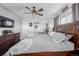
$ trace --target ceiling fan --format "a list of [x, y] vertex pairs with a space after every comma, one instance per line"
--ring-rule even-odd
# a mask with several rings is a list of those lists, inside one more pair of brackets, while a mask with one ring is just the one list
[[24, 7], [30, 11], [31, 12], [24, 12], [24, 14], [29, 14], [42, 16], [43, 16], [43, 14], [39, 13], [43, 11], [43, 8], [41, 8], [37, 10], [36, 11], [36, 7], [34, 5], [31, 10], [28, 6]]

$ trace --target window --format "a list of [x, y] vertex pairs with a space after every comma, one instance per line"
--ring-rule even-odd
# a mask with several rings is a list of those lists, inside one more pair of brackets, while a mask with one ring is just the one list
[[64, 17], [59, 19], [59, 24], [64, 24], [73, 22], [72, 18], [72, 14], [68, 14], [70, 15], [64, 16]]
[[72, 13], [72, 7], [70, 8], [61, 14], [60, 13], [59, 18], [58, 21], [59, 19], [58, 23], [60, 26], [60, 24], [64, 24], [73, 22]]
[[66, 22], [66, 17], [62, 17], [64, 18], [59, 19], [59, 24], [65, 24]]
[[73, 14], [71, 14], [67, 16], [67, 23], [69, 23], [73, 22], [72, 15]]

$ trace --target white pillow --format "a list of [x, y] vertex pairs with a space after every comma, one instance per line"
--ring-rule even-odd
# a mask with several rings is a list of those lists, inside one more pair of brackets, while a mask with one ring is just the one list
[[67, 39], [68, 39], [66, 35], [65, 37], [65, 34], [54, 32], [52, 32], [52, 39], [55, 43], [59, 43], [66, 40]]
[[68, 40], [73, 37], [73, 35], [67, 34], [67, 39], [65, 40]]

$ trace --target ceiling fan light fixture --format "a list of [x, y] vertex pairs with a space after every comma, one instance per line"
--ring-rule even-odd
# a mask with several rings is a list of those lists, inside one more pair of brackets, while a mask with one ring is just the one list
[[32, 13], [32, 15], [36, 16], [36, 13]]
[[[34, 9], [30, 9], [27, 5], [26, 8], [32, 12], [30, 14], [34, 15], [32, 16], [40, 15], [38, 16], [42, 16], [44, 15], [39, 13], [44, 10], [42, 9], [44, 8], [41, 8], [37, 10], [35, 8], [37, 7], [33, 6], [32, 8]], [[27, 13], [26, 12], [26, 14], [27, 14]]]

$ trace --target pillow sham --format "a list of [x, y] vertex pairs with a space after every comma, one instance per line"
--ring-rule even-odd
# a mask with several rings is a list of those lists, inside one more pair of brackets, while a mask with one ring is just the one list
[[66, 35], [65, 37], [65, 34], [55, 32], [51, 32], [53, 33], [50, 35], [52, 35], [52, 39], [55, 43], [59, 43], [65, 41], [67, 39], [68, 39]]

